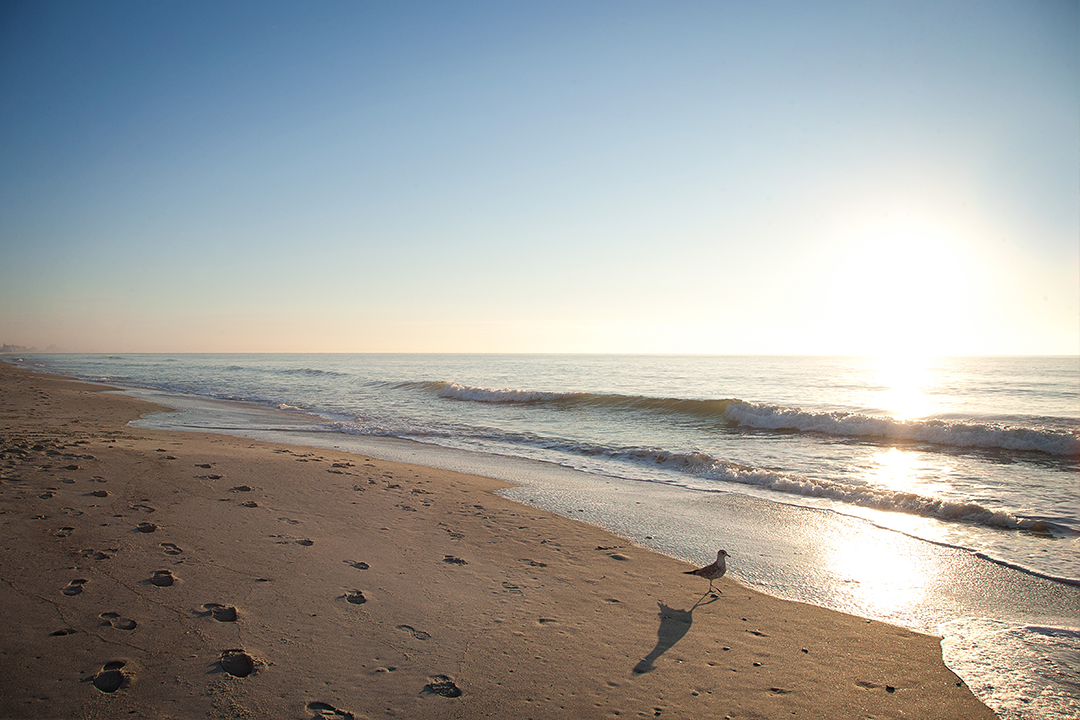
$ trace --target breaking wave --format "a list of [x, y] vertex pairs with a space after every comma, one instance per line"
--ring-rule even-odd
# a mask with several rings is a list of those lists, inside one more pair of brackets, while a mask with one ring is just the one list
[[714, 458], [702, 453], [670, 453], [666, 451], [633, 451], [643, 460], [654, 462], [662, 467], [675, 469], [712, 480], [755, 486], [778, 492], [837, 501], [847, 504], [879, 510], [896, 512], [954, 522], [961, 522], [1008, 530], [1019, 530], [1050, 535], [1076, 535], [1076, 530], [1044, 519], [1018, 517], [1010, 513], [985, 507], [977, 502], [948, 500], [895, 490], [879, 486], [840, 483], [748, 467]]
[[[717, 458], [701, 451], [679, 452], [656, 448], [629, 447], [617, 448], [529, 434], [509, 434], [497, 431], [485, 432], [476, 429], [465, 437], [458, 431], [433, 428], [402, 427], [392, 428], [378, 423], [361, 428], [354, 426], [350, 430], [361, 434], [397, 436], [437, 443], [443, 441], [493, 441], [486, 451], [498, 453], [497, 447], [504, 444], [516, 448], [515, 454], [526, 448], [557, 453], [562, 464], [585, 469], [570, 458], [601, 459], [619, 465], [658, 469], [674, 473], [667, 479], [631, 474], [634, 479], [650, 482], [660, 482], [713, 492], [724, 491], [723, 484], [751, 486], [784, 494], [834, 501], [842, 504], [1007, 530], [1023, 531], [1050, 537], [1076, 536], [1079, 532], [1070, 526], [1044, 518], [1021, 517], [1006, 511], [989, 508], [978, 502], [932, 497], [876, 485], [847, 483], [752, 467]], [[674, 479], [680, 476], [696, 478], [697, 482]], [[598, 471], [595, 463], [587, 462], [592, 472]]]
[[1046, 535], [1069, 536], [1078, 534], [1073, 528], [1044, 519], [1019, 517], [1010, 513], [985, 507], [977, 502], [942, 499], [871, 485], [841, 483], [750, 467], [715, 458], [705, 453], [695, 452], [684, 453], [642, 448], [616, 450], [575, 446], [558, 448], [588, 455], [601, 455], [614, 460], [655, 466], [712, 481], [754, 486], [781, 493], [831, 500], [866, 508], [896, 512], [954, 522], [960, 522], [1007, 530], [1019, 530]]
[[837, 436], [880, 438], [891, 440], [919, 441], [962, 448], [994, 448], [1015, 451], [1027, 451], [1066, 456], [1080, 454], [1080, 435], [1074, 432], [1039, 428], [1017, 427], [994, 423], [968, 423], [936, 419], [902, 420], [886, 417], [877, 417], [854, 413], [804, 411], [800, 409], [733, 401], [726, 411], [726, 416], [738, 425], [760, 429], [811, 432]]
[[1080, 456], [1080, 431], [1011, 426], [999, 423], [979, 423], [932, 419], [901, 420], [884, 416], [872, 416], [858, 413], [809, 411], [798, 408], [749, 402], [737, 399], [700, 400], [576, 392], [551, 392], [475, 387], [452, 382], [435, 381], [398, 383], [393, 387], [430, 391], [442, 399], [497, 404], [541, 404], [571, 410], [578, 409], [640, 411], [666, 414], [696, 421], [715, 422], [725, 426], [774, 431], [812, 433], [841, 437], [923, 442], [959, 448], [978, 448], [1041, 453], [1063, 456]]

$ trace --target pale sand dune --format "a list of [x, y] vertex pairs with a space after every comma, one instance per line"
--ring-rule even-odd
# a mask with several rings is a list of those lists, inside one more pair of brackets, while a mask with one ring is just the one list
[[[702, 595], [704, 583], [678, 561], [635, 547], [597, 528], [516, 504], [493, 494], [498, 481], [326, 451], [266, 444], [223, 436], [134, 430], [124, 423], [154, 407], [95, 387], [29, 373], [0, 363], [0, 621], [0, 713], [1, 717], [501, 718], [684, 717], [707, 718], [994, 718], [942, 662], [938, 640], [888, 625], [764, 596], [723, 577], [718, 598]], [[727, 547], [736, 568], [739, 548]]]

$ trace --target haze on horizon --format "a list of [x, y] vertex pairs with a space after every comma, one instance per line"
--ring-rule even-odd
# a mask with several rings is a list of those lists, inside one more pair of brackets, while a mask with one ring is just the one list
[[1080, 354], [1080, 13], [1077, 2], [557, 2], [102, 2], [7, 2], [0, 16], [0, 342], [85, 352], [608, 352], [854, 354]]

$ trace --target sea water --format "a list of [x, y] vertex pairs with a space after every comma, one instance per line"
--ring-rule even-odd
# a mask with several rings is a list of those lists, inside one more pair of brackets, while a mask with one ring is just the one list
[[945, 661], [1002, 717], [1063, 718], [1080, 714], [1080, 411], [1080, 359], [1075, 357], [859, 358], [712, 356], [449, 355], [56, 355], [25, 356], [24, 365], [131, 388], [178, 411], [141, 421], [155, 427], [213, 430], [347, 449], [512, 480], [511, 497], [610, 529], [634, 542], [691, 562], [708, 563], [724, 545], [733, 577], [776, 596], [810, 602], [943, 635]]

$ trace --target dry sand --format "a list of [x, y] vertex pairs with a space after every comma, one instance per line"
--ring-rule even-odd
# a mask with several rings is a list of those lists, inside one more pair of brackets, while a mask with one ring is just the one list
[[[263, 443], [217, 435], [134, 430], [125, 422], [158, 408], [93, 386], [27, 372], [0, 362], [0, 620], [0, 717], [281, 718], [605, 718], [620, 717], [769, 718], [994, 718], [942, 661], [938, 638], [760, 594], [724, 577], [714, 598], [684, 563], [630, 545], [603, 530], [511, 502], [494, 494], [499, 481], [340, 453]], [[729, 568], [738, 568], [739, 549], [730, 546]]]

